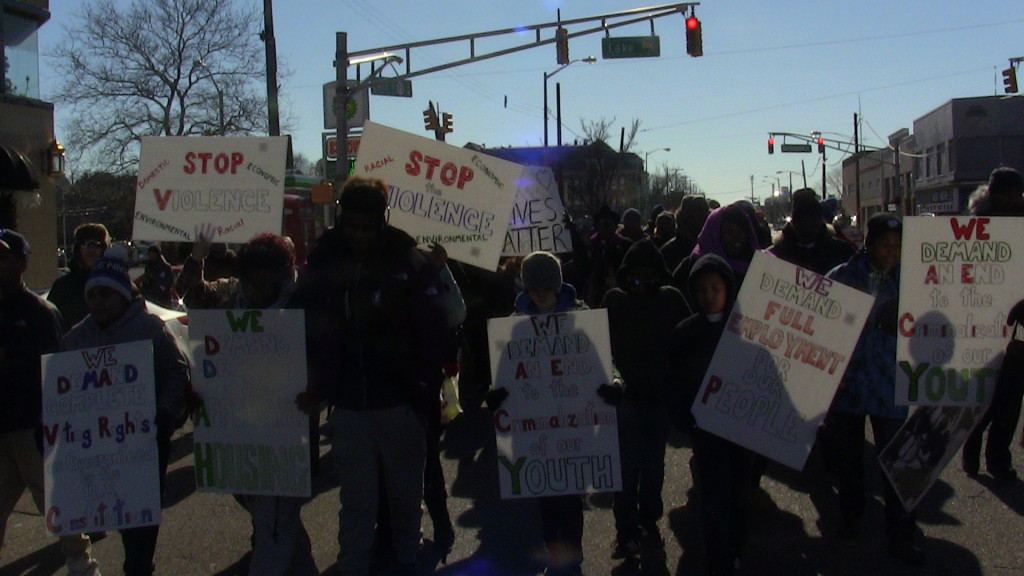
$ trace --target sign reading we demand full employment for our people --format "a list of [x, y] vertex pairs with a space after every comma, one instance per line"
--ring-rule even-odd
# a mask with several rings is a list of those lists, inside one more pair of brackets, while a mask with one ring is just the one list
[[215, 242], [243, 243], [262, 232], [281, 233], [287, 141], [285, 137], [143, 137], [136, 192], [133, 238], [140, 240], [167, 241], [191, 241], [198, 226], [212, 225]]
[[364, 126], [355, 167], [355, 175], [382, 179], [389, 187], [389, 223], [407, 232], [421, 245], [440, 243], [446, 248], [448, 256], [461, 262], [490, 270], [496, 270], [505, 242], [511, 213], [524, 172], [523, 166], [469, 149], [454, 146], [373, 123], [368, 121]]
[[156, 409], [152, 341], [141, 341], [45, 355], [42, 359], [43, 429], [46, 530], [56, 535], [115, 530], [158, 524], [161, 520], [159, 466], [155, 419]]
[[1007, 321], [1010, 310], [1024, 297], [1020, 282], [1024, 277], [1024, 257], [1014, 252], [1024, 237], [1024, 219], [1015, 217], [943, 217], [911, 217], [904, 220], [897, 348], [896, 403], [906, 405], [947, 406], [985, 406], [990, 402], [1006, 345], [1011, 336], [1024, 339], [1024, 335], [1013, 335]]
[[491, 370], [494, 386], [506, 388], [510, 395], [493, 414], [498, 456], [499, 484], [502, 498], [515, 498], [617, 491], [621, 489], [621, 468], [619, 458], [616, 409], [603, 401], [596, 393], [598, 386], [612, 381], [611, 353], [606, 310], [591, 310], [574, 312], [489, 319], [487, 328], [491, 355]]
[[802, 469], [815, 439], [818, 428], [828, 410], [871, 309], [874, 297], [777, 258], [756, 252], [692, 409], [699, 427], [797, 470]]
[[304, 312], [300, 310], [275, 309], [271, 310], [193, 310], [189, 312], [189, 334], [194, 386], [203, 403], [194, 416], [194, 454], [197, 489], [201, 491], [286, 496], [309, 496], [311, 488], [310, 467], [309, 418], [295, 407], [295, 396], [306, 389], [306, 377]]

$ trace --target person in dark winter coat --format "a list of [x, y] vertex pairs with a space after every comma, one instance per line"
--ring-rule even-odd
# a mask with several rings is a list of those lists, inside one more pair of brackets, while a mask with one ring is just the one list
[[337, 226], [321, 235], [300, 273], [294, 301], [307, 311], [309, 389], [295, 400], [300, 406], [313, 411], [323, 399], [334, 407], [329, 420], [332, 450], [337, 468], [346, 472], [340, 476], [339, 550], [337, 565], [340, 575], [366, 575], [375, 535], [380, 480], [386, 481], [391, 510], [392, 542], [399, 572], [413, 574], [419, 545], [425, 457], [425, 421], [434, 417], [442, 380], [447, 334], [443, 293], [439, 274], [410, 235], [386, 223], [388, 187], [382, 180], [350, 177], [341, 193]]
[[624, 236], [617, 230], [620, 216], [605, 205], [594, 215], [594, 231], [589, 240], [589, 271], [584, 299], [589, 306], [598, 306], [607, 291], [615, 286], [615, 277], [626, 252], [632, 244], [632, 240]]
[[[901, 221], [887, 212], [874, 215], [868, 222], [864, 248], [847, 263], [834, 268], [826, 277], [875, 296], [875, 302], [839, 387], [828, 416], [830, 427], [834, 427], [833, 448], [839, 469], [840, 538], [853, 539], [859, 537], [866, 500], [864, 460], [865, 420], [870, 420], [876, 450], [880, 452], [892, 439], [906, 420], [908, 409], [895, 403], [896, 338], [902, 230]], [[916, 517], [914, 512], [905, 510], [889, 479], [884, 478], [885, 516], [889, 555], [908, 564], [917, 565], [923, 563], [923, 554], [915, 544]]]
[[64, 333], [88, 315], [88, 308], [85, 301], [84, 290], [85, 283], [92, 268], [110, 245], [109, 233], [103, 224], [95, 223], [85, 223], [75, 229], [73, 250], [68, 272], [55, 280], [46, 298], [55, 305], [61, 313]]
[[675, 325], [691, 314], [681, 293], [670, 284], [671, 277], [655, 244], [647, 239], [635, 243], [627, 252], [617, 275], [617, 286], [606, 294], [600, 306], [607, 309], [614, 367], [620, 376], [623, 393], [617, 407], [619, 442], [623, 475], [623, 490], [615, 494], [614, 508], [616, 537], [612, 558], [617, 559], [635, 556], [640, 550], [640, 542], [662, 544], [658, 524], [663, 514], [662, 490], [665, 464], [665, 448], [670, 429], [669, 402], [671, 395], [664, 373], [664, 360], [669, 354], [669, 339]]
[[147, 259], [144, 271], [137, 284], [142, 295], [147, 300], [165, 308], [173, 308], [172, 296], [173, 297], [174, 274], [171, 266], [164, 257], [160, 247], [154, 244], [147, 249]]
[[823, 275], [833, 268], [848, 261], [855, 253], [854, 247], [848, 242], [837, 238], [830, 228], [823, 220], [824, 211], [815, 191], [805, 188], [794, 192], [790, 220], [776, 236], [772, 245], [767, 252], [783, 260]]
[[674, 237], [661, 246], [660, 250], [669, 271], [674, 271], [681, 261], [689, 255], [697, 244], [697, 239], [709, 214], [710, 210], [706, 197], [688, 195], [683, 198], [675, 214], [676, 230]]
[[681, 429], [688, 432], [692, 442], [694, 483], [699, 491], [702, 527], [708, 562], [708, 573], [713, 576], [729, 576], [736, 573], [741, 552], [746, 540], [751, 488], [751, 478], [754, 456], [749, 450], [697, 427], [691, 409], [704, 379], [736, 298], [737, 289], [732, 268], [724, 259], [715, 254], [706, 254], [697, 259], [691, 269], [687, 288], [698, 311], [675, 327], [671, 337], [667, 371], [669, 380], [677, 389], [677, 399], [672, 403], [673, 421]]

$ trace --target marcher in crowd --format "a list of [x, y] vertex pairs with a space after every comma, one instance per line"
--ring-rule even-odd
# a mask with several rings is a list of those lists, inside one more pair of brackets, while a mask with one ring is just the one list
[[[0, 229], [0, 547], [4, 540], [7, 522], [24, 490], [28, 488], [39, 513], [44, 514], [44, 465], [41, 451], [36, 439], [41, 432], [42, 418], [41, 355], [59, 351], [61, 338], [60, 314], [54, 305], [27, 289], [23, 281], [31, 251], [29, 243], [20, 233], [9, 229]], [[60, 537], [60, 548], [64, 555], [69, 576], [100, 576], [98, 564], [91, 556], [91, 542], [84, 533]]]
[[[209, 281], [204, 278], [204, 265], [211, 246], [212, 230], [198, 231], [191, 253], [177, 280], [177, 285], [184, 295], [188, 308], [265, 309], [287, 308], [295, 285], [295, 261], [294, 246], [289, 238], [270, 233], [258, 234], [239, 250], [235, 269], [238, 276]], [[235, 499], [249, 512], [252, 525], [252, 548], [248, 576], [318, 575], [318, 571], [311, 550], [311, 542], [300, 515], [301, 509], [306, 500], [302, 497], [236, 494]], [[317, 462], [319, 446], [311, 441], [311, 462]], [[318, 438], [317, 427], [310, 422], [311, 438]]]
[[670, 272], [674, 271], [681, 261], [688, 256], [696, 245], [698, 237], [710, 211], [707, 199], [702, 196], [686, 195], [682, 200], [675, 213], [676, 232], [674, 237], [661, 246], [660, 251]]
[[110, 237], [106, 227], [99, 223], [86, 223], [77, 227], [74, 232], [74, 243], [68, 272], [55, 280], [46, 298], [57, 307], [62, 317], [62, 328], [64, 333], [88, 315], [88, 308], [85, 301], [84, 290], [85, 283], [92, 268], [110, 245]]
[[623, 212], [619, 233], [634, 243], [647, 237], [641, 213], [635, 208], [629, 208]]
[[737, 293], [733, 270], [725, 260], [716, 254], [708, 253], [698, 258], [691, 268], [687, 288], [698, 312], [676, 326], [672, 334], [668, 359], [668, 378], [677, 393], [676, 399], [672, 404], [673, 422], [681, 429], [689, 433], [692, 445], [694, 482], [700, 497], [700, 515], [708, 565], [708, 574], [712, 576], [730, 576], [737, 573], [741, 554], [747, 537], [754, 455], [749, 450], [698, 427], [691, 410], [723, 332]]
[[147, 300], [165, 308], [173, 308], [174, 304], [172, 299], [173, 295], [174, 275], [171, 266], [164, 257], [159, 245], [153, 244], [147, 250], [147, 259], [143, 273], [138, 280], [138, 287], [143, 297]]
[[621, 378], [621, 398], [610, 399], [617, 407], [623, 489], [614, 496], [616, 535], [612, 555], [613, 559], [636, 557], [641, 551], [641, 544], [662, 547], [663, 543], [658, 525], [664, 511], [662, 492], [665, 469], [665, 449], [670, 430], [669, 405], [672, 396], [665, 376], [664, 361], [670, 354], [669, 340], [675, 325], [691, 314], [683, 296], [671, 283], [671, 276], [656, 246], [651, 240], [645, 239], [633, 244], [624, 257], [617, 278], [617, 286], [606, 294], [600, 306], [607, 309], [613, 363]]
[[595, 307], [600, 303], [607, 291], [615, 286], [615, 278], [624, 256], [633, 242], [618, 232], [619, 215], [606, 205], [602, 205], [594, 217], [594, 231], [589, 240], [589, 272], [584, 299], [588, 306]]
[[[176, 422], [183, 421], [184, 408], [184, 396], [190, 381], [189, 366], [186, 354], [178, 345], [177, 341], [161, 319], [147, 311], [144, 300], [129, 278], [126, 248], [119, 245], [108, 249], [92, 268], [84, 287], [85, 298], [89, 311], [88, 316], [65, 335], [62, 345], [63, 350], [74, 350], [146, 340], [152, 341], [157, 412], [155, 419], [159, 466], [160, 489], [162, 494], [165, 480], [171, 438]], [[154, 572], [154, 561], [159, 525], [130, 528], [120, 531], [124, 550], [124, 576], [151, 576]]]
[[[875, 448], [880, 452], [893, 438], [906, 419], [909, 409], [895, 404], [897, 300], [899, 295], [902, 222], [892, 214], [880, 213], [868, 220], [864, 248], [848, 261], [826, 274], [829, 278], [874, 296], [875, 301], [835, 397], [828, 417], [829, 426], [834, 428], [834, 455], [839, 467], [839, 487], [840, 521], [838, 536], [853, 540], [861, 534], [866, 498], [864, 461], [865, 419], [870, 420]], [[889, 479], [884, 477], [885, 527], [888, 539], [888, 554], [906, 564], [917, 565], [923, 563], [923, 553], [915, 542], [916, 512], [905, 510]]]
[[656, 218], [650, 236], [651, 239], [659, 249], [676, 236], [676, 223], [674, 213], [663, 210]]
[[[989, 409], [966, 440], [961, 453], [963, 470], [971, 477], [979, 474], [981, 450], [986, 428], [988, 432], [985, 444], [985, 457], [986, 471], [1000, 481], [1014, 481], [1018, 476], [1013, 466], [1010, 446], [1017, 429], [1024, 389], [1024, 299], [1013, 307], [1006, 320], [1010, 330], [1010, 337], [996, 383]], [[971, 197], [972, 214], [976, 216], [1024, 216], [1024, 178], [1017, 170], [1003, 167], [992, 170], [987, 186], [981, 187]]]
[[307, 311], [309, 390], [295, 399], [301, 408], [313, 410], [325, 399], [334, 407], [329, 419], [331, 451], [340, 474], [339, 548], [336, 571], [343, 576], [365, 576], [369, 571], [377, 518], [379, 481], [386, 482], [390, 505], [393, 546], [397, 565], [393, 574], [414, 574], [419, 545], [425, 454], [425, 422], [434, 415], [441, 384], [446, 331], [445, 312], [438, 272], [418, 249], [414, 238], [387, 223], [388, 187], [382, 180], [350, 177], [340, 195], [338, 225], [320, 236], [299, 279], [295, 300]]

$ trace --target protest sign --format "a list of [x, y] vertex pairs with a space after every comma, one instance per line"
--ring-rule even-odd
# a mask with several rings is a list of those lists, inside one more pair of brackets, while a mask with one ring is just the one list
[[906, 510], [913, 510], [930, 488], [952, 458], [957, 453], [969, 434], [983, 417], [987, 409], [983, 406], [923, 406], [917, 408], [879, 455], [879, 462]]
[[490, 270], [496, 270], [505, 241], [510, 216], [523, 173], [523, 166], [485, 154], [367, 122], [364, 127], [355, 168], [355, 175], [385, 180], [389, 188], [389, 224], [408, 232], [421, 246], [436, 242], [446, 247], [448, 256], [461, 262]]
[[909, 217], [904, 220], [897, 348], [896, 401], [900, 405], [963, 406], [983, 406], [989, 403], [1011, 330], [1007, 323], [1008, 312], [1023, 296], [1018, 283], [1024, 276], [1024, 259], [1012, 249], [1024, 235], [1024, 219], [1008, 217], [943, 217]]
[[159, 465], [156, 431], [156, 408], [152, 342], [148, 340], [45, 355], [42, 358], [44, 476], [46, 530], [55, 535], [112, 530], [159, 524], [161, 520]]
[[617, 491], [621, 489], [621, 471], [618, 447], [616, 409], [603, 401], [595, 392], [599, 386], [613, 380], [606, 310], [572, 312], [489, 319], [488, 334], [491, 351], [491, 370], [494, 386], [506, 388], [510, 395], [493, 414], [497, 445], [499, 482], [502, 498], [514, 498]]
[[827, 412], [871, 309], [873, 297], [808, 270], [757, 251], [753, 259], [692, 409], [699, 427], [795, 469], [802, 469], [815, 439], [818, 427]]
[[193, 310], [189, 312], [193, 386], [202, 399], [202, 406], [193, 417], [196, 484], [198, 491], [288, 496], [310, 496], [310, 472], [309, 419], [295, 407], [295, 396], [306, 388], [306, 366], [304, 316], [303, 310]]
[[517, 193], [502, 254], [504, 256], [524, 256], [534, 251], [542, 250], [554, 253], [570, 253], [573, 249], [571, 234], [564, 220], [565, 210], [558, 192], [557, 183], [550, 168], [544, 167], [526, 166]]
[[215, 242], [246, 242], [260, 232], [280, 233], [282, 228], [283, 198], [287, 140], [282, 137], [143, 137], [136, 195], [133, 238], [139, 240], [192, 241], [197, 226], [212, 224]]

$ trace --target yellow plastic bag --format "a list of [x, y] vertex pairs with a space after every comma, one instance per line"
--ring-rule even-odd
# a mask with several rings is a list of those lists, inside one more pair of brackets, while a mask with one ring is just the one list
[[441, 388], [441, 414], [440, 421], [442, 425], [447, 425], [463, 412], [460, 402], [458, 392], [458, 386], [459, 376], [457, 372], [454, 375], [445, 377]]

